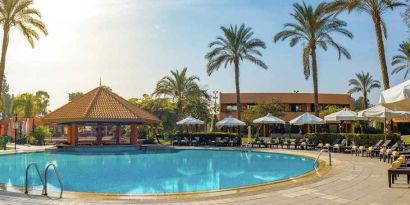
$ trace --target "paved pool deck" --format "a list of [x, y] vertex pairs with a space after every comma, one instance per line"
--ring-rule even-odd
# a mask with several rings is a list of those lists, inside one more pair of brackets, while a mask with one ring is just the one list
[[[406, 182], [405, 176], [401, 176], [397, 182], [390, 189], [388, 186], [387, 170], [390, 166], [388, 163], [382, 162], [377, 158], [358, 157], [347, 154], [342, 154], [334, 153], [332, 156], [332, 167], [327, 166], [310, 176], [281, 183], [246, 191], [237, 191], [220, 195], [216, 194], [198, 195], [193, 197], [185, 196], [170, 198], [161, 198], [149, 197], [145, 198], [131, 197], [106, 198], [102, 197], [95, 198], [91, 196], [74, 197], [69, 194], [62, 199], [58, 199], [57, 194], [53, 194], [49, 197], [40, 196], [38, 192], [31, 195], [27, 195], [20, 193], [0, 191], [0, 204], [5, 204], [9, 205], [16, 204], [166, 204], [199, 205], [224, 204], [229, 205], [246, 205], [279, 204], [283, 205], [292, 204], [311, 205], [309, 204], [324, 204], [381, 205], [410, 205], [410, 190], [409, 186]], [[259, 149], [264, 151], [302, 155], [313, 157], [317, 157], [318, 151], [309, 151], [278, 149]], [[328, 158], [325, 152], [320, 159], [327, 163]], [[43, 147], [31, 147], [29, 151], [45, 149]], [[24, 150], [23, 146], [20, 150]]]

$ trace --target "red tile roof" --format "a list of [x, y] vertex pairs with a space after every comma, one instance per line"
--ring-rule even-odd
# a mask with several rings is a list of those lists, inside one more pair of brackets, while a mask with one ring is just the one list
[[148, 123], [155, 124], [161, 122], [158, 118], [150, 113], [134, 105], [133, 104], [107, 89], [102, 87], [99, 87], [78, 98], [56, 110], [50, 113], [43, 118], [43, 122], [47, 124], [56, 123], [72, 123], [76, 122], [85, 123], [93, 123], [97, 122], [112, 123]]

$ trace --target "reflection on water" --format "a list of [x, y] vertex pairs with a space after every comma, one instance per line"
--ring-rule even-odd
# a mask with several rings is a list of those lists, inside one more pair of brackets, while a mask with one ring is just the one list
[[[65, 190], [72, 191], [108, 193], [145, 194], [187, 192], [217, 190], [264, 183], [292, 177], [305, 173], [313, 169], [313, 160], [298, 157], [278, 154], [250, 152], [246, 153], [234, 151], [188, 150], [150, 150], [144, 152], [133, 149], [113, 148], [115, 149], [91, 149], [87, 150], [81, 149], [68, 152], [50, 152], [7, 155], [0, 156], [0, 182], [6, 185], [17, 185], [24, 186], [24, 174], [26, 166], [32, 162], [39, 163], [42, 173], [48, 161], [57, 165], [61, 175]], [[33, 168], [30, 173], [30, 186], [37, 186], [41, 184]], [[53, 172], [49, 174], [51, 188], [58, 188], [58, 184]]]

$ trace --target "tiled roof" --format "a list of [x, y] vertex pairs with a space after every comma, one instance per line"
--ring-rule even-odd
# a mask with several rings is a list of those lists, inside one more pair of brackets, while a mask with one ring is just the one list
[[96, 122], [117, 123], [151, 123], [155, 124], [161, 122], [158, 118], [150, 113], [132, 104], [118, 95], [103, 87], [99, 87], [78, 98], [56, 110], [50, 113], [43, 118], [43, 122], [47, 124], [54, 123], [65, 123], [80, 122], [85, 123], [87, 122], [92, 123]]
[[[313, 93], [241, 93], [240, 95], [241, 99], [241, 103], [260, 103], [274, 99], [278, 100], [282, 103], [297, 103], [306, 104], [314, 102], [314, 97]], [[319, 93], [319, 104], [334, 104], [351, 105], [351, 94], [329, 94]], [[236, 104], [236, 93], [220, 93], [220, 104]]]

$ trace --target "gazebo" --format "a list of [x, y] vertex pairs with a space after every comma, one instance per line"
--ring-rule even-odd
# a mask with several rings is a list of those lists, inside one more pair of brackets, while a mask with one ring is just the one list
[[78, 143], [79, 138], [78, 131], [78, 126], [96, 126], [96, 143], [101, 144], [103, 135], [102, 132], [103, 126], [111, 125], [115, 125], [116, 129], [115, 132], [116, 144], [119, 144], [122, 135], [121, 130], [121, 126], [130, 125], [130, 144], [133, 145], [137, 144], [138, 125], [147, 124], [155, 125], [159, 123], [159, 119], [150, 113], [134, 105], [108, 89], [100, 86], [100, 87], [94, 89], [69, 103], [50, 113], [43, 118], [43, 123], [47, 125], [62, 125], [67, 127], [67, 143], [75, 147]]

